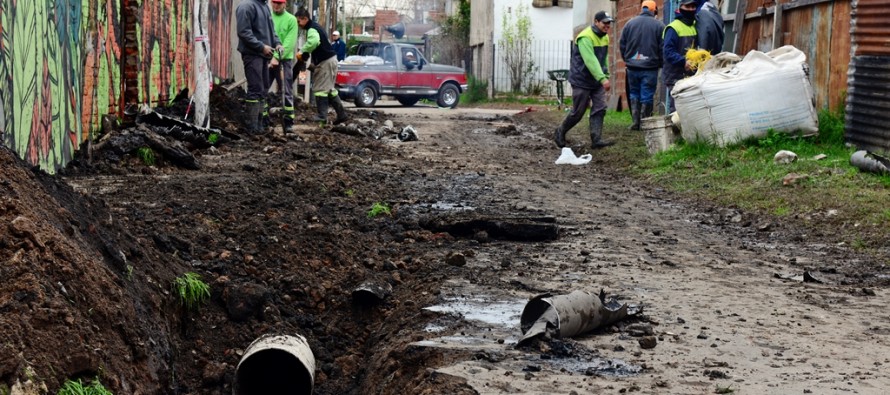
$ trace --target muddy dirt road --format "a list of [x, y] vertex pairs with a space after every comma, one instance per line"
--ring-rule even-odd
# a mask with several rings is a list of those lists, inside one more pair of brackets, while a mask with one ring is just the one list
[[[437, 367], [436, 371], [463, 377], [478, 393], [605, 393], [706, 394], [721, 390], [747, 394], [786, 393], [884, 393], [890, 386], [890, 314], [885, 310], [890, 298], [882, 284], [887, 284], [886, 256], [862, 257], [836, 246], [806, 240], [807, 230], [734, 211], [673, 198], [662, 191], [641, 186], [610, 171], [608, 165], [597, 161], [579, 166], [553, 164], [559, 153], [549, 139], [551, 127], [537, 120], [534, 112], [516, 116], [517, 123], [502, 118], [480, 123], [486, 117], [478, 112], [423, 111], [430, 117], [411, 122], [423, 135], [419, 142], [397, 146], [404, 156], [424, 160], [426, 173], [451, 184], [441, 206], [505, 217], [554, 217], [561, 232], [557, 241], [520, 243], [484, 240], [469, 247], [471, 257], [461, 272], [446, 279], [438, 305], [426, 308], [462, 316], [460, 324], [441, 318], [428, 326], [430, 337], [414, 345], [461, 350], [474, 357]], [[643, 316], [568, 341], [573, 351], [560, 356], [514, 347], [520, 335], [519, 315], [527, 299], [539, 293], [566, 294], [575, 290], [598, 291], [602, 289], [628, 304], [643, 306]], [[642, 349], [639, 340], [651, 332], [657, 339], [655, 348]], [[396, 109], [400, 117], [417, 117]]]
[[[68, 379], [99, 379], [116, 394], [231, 394], [239, 362], [252, 341], [266, 334], [303, 335], [315, 356], [315, 394], [570, 394], [605, 393], [880, 394], [890, 387], [890, 333], [888, 253], [867, 255], [831, 241], [831, 230], [771, 219], [678, 197], [620, 175], [597, 151], [586, 166], [554, 165], [559, 152], [549, 138], [558, 115], [539, 108], [516, 115], [519, 110], [404, 108], [382, 102], [372, 111], [348, 108], [355, 120], [393, 121], [395, 131], [411, 124], [420, 139], [403, 143], [391, 133], [381, 139], [342, 133], [303, 122], [295, 135], [275, 134], [229, 141], [213, 147], [185, 146], [195, 157], [198, 169], [182, 169], [161, 158], [151, 167], [134, 155], [96, 149], [91, 158], [80, 158], [55, 178], [35, 173], [8, 151], [0, 151], [0, 221], [0, 276], [0, 387], [26, 394], [54, 392]], [[545, 293], [564, 295], [576, 290], [600, 292], [643, 310], [632, 317], [571, 339], [542, 339], [518, 348], [520, 314], [528, 298]], [[170, 285], [185, 273], [194, 271], [210, 285], [211, 297], [200, 309], [185, 309]], [[238, 98], [212, 97], [217, 127], [238, 134]], [[366, 300], [352, 292], [367, 281], [386, 289], [383, 301]], [[142, 124], [117, 132], [116, 139], [148, 132]], [[577, 135], [569, 135], [578, 155], [587, 153]], [[302, 106], [300, 117], [311, 116], [312, 110]], [[606, 135], [629, 132], [615, 126]]]

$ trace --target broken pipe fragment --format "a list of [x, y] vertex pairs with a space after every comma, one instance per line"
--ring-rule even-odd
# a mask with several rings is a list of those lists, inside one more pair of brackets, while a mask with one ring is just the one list
[[886, 174], [890, 173], [890, 158], [884, 157], [878, 154], [864, 150], [860, 150], [853, 153], [850, 160], [851, 165], [860, 169], [860, 170], [879, 174]]
[[520, 346], [532, 339], [548, 333], [552, 336], [558, 338], [565, 338], [588, 332], [602, 326], [609, 325], [625, 318], [628, 314], [628, 304], [620, 304], [614, 300], [606, 302], [603, 290], [597, 295], [582, 291], [574, 291], [567, 295], [552, 296], [548, 294], [539, 295], [531, 299], [523, 309], [520, 319], [520, 324], [523, 335], [516, 345]]

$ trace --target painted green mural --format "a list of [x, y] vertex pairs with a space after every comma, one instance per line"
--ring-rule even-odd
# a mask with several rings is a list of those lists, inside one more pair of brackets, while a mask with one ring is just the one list
[[[82, 142], [94, 136], [105, 114], [121, 116], [127, 104], [163, 105], [192, 83], [192, 10], [196, 1], [207, 1], [214, 22], [211, 34], [211, 69], [215, 77], [230, 78], [229, 56], [231, 52], [229, 26], [233, 0], [0, 0], [0, 135], [2, 143], [28, 162], [52, 173], [69, 162]], [[126, 34], [122, 20], [134, 21], [132, 34]], [[125, 37], [133, 37], [132, 42], [126, 42]], [[123, 75], [134, 75], [128, 81]], [[136, 86], [126, 87], [127, 81]]]
[[83, 64], [79, 42], [81, 35], [81, 21], [85, 18], [80, 2], [70, 3], [63, 0], [1, 0], [0, 5], [0, 100], [2, 104], [2, 128], [3, 143], [17, 152], [24, 160], [52, 171], [71, 157], [81, 136], [80, 112]]

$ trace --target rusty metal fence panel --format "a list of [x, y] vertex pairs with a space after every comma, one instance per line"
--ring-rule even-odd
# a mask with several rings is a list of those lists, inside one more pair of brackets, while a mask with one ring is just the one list
[[846, 111], [845, 140], [859, 148], [890, 154], [890, 129], [886, 126], [890, 124], [890, 93], [887, 88], [890, 84], [890, 56], [857, 56], [851, 61], [848, 82], [848, 89]]

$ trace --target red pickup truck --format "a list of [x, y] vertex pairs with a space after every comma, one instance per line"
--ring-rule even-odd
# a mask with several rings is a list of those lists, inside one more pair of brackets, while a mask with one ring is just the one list
[[458, 105], [460, 94], [467, 89], [467, 79], [464, 70], [458, 67], [430, 63], [426, 61], [416, 47], [409, 44], [394, 43], [380, 45], [374, 56], [351, 56], [340, 63], [336, 83], [340, 95], [343, 100], [353, 100], [357, 107], [373, 107], [379, 97], [385, 95], [394, 96], [397, 101], [405, 106], [411, 106], [423, 99], [435, 100], [440, 107], [454, 108]]

